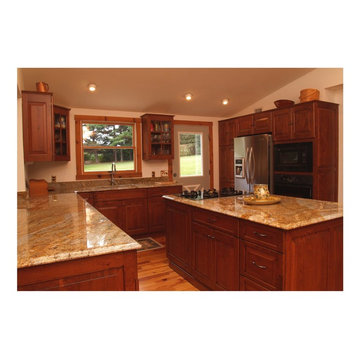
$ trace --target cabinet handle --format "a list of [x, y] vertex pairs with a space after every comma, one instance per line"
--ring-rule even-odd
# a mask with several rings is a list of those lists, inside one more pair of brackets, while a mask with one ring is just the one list
[[252, 264], [259, 268], [264, 269], [268, 268], [264, 265], [259, 265], [255, 263], [257, 262], [253, 261], [252, 260]]
[[210, 235], [207, 235], [207, 237], [211, 239], [215, 239], [215, 237]]
[[268, 235], [264, 234], [254, 231], [253, 233], [258, 236], [263, 237], [268, 237], [266, 236]]

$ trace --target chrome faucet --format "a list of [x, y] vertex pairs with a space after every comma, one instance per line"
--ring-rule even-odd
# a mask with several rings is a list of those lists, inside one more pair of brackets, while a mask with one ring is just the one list
[[113, 185], [115, 184], [114, 176], [116, 173], [116, 163], [114, 162], [112, 163], [111, 174], [111, 181], [110, 179], [111, 185]]

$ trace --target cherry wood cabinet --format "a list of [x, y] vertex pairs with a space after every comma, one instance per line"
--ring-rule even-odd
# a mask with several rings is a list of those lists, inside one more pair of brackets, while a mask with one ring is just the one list
[[141, 115], [142, 121], [142, 137], [143, 159], [146, 160], [151, 160], [174, 159], [174, 136], [173, 117], [172, 115], [148, 114]]
[[69, 113], [70, 109], [58, 106], [53, 104], [53, 97], [52, 93], [47, 93], [27, 91], [22, 91], [23, 131], [24, 153], [24, 161], [29, 162], [54, 161], [70, 161], [70, 140]]
[[236, 120], [234, 119], [230, 119], [228, 120], [220, 121], [219, 124], [218, 132], [219, 136], [219, 146], [233, 146], [234, 144], [233, 140], [235, 136], [234, 136], [236, 129]]
[[69, 115], [70, 109], [55, 105], [53, 106], [54, 118], [54, 160], [61, 161], [70, 161], [70, 136]]
[[147, 210], [147, 196], [146, 189], [132, 189], [130, 190], [114, 190], [94, 192], [94, 207], [116, 225], [130, 235], [146, 234], [148, 231]]
[[187, 272], [191, 272], [191, 234], [190, 230], [191, 224], [191, 215], [189, 207], [181, 204], [170, 203], [169, 200], [165, 200], [167, 204], [166, 209], [166, 249], [169, 260]]
[[302, 291], [313, 290], [343, 290], [343, 255], [342, 218], [323, 222], [302, 227], [288, 231], [219, 213], [198, 208], [194, 206], [166, 199], [166, 229], [167, 255], [171, 267], [200, 289], [211, 290], [298, 290]]
[[313, 176], [313, 199], [332, 201], [338, 201], [338, 145], [339, 140], [338, 129], [338, 104], [326, 102], [316, 100], [302, 103], [283, 109], [275, 109], [262, 112], [225, 120], [219, 122], [219, 178], [220, 188], [234, 186], [234, 157], [233, 138], [239, 136], [263, 133], [272, 133], [274, 143], [312, 142], [313, 146], [313, 172], [307, 175]]
[[165, 231], [165, 209], [163, 195], [181, 193], [182, 189], [181, 185], [174, 186], [159, 187], [138, 189], [110, 190], [106, 191], [82, 192], [78, 192], [78, 194], [96, 208], [100, 212], [116, 225], [130, 235], [143, 235]]
[[263, 111], [265, 112], [255, 113], [254, 115], [253, 128], [254, 134], [268, 133], [272, 132], [272, 121], [273, 111]]
[[315, 130], [314, 103], [312, 102], [298, 104], [292, 107], [274, 111], [273, 116], [274, 120], [273, 125], [273, 135], [274, 141], [287, 140], [285, 141], [296, 140], [311, 139], [315, 137]]
[[219, 183], [220, 189], [228, 187], [234, 187], [234, 145], [219, 146]]
[[137, 259], [137, 255], [136, 250], [129, 251], [66, 261], [18, 269], [18, 291], [24, 291], [103, 291], [138, 290]]
[[53, 161], [53, 100], [52, 93], [40, 93], [38, 92], [22, 91], [22, 106], [23, 128], [24, 156], [24, 161], [28, 162]]
[[119, 227], [123, 230], [130, 235], [139, 235], [148, 233], [148, 215], [147, 198], [135, 198], [131, 199], [123, 200], [119, 209], [119, 214], [120, 218]]
[[291, 137], [292, 132], [291, 123], [291, 108], [285, 108], [287, 109], [275, 110], [273, 113], [273, 141], [290, 140], [292, 136]]
[[163, 232], [165, 229], [165, 204], [162, 195], [173, 194], [181, 193], [182, 189], [182, 186], [174, 186], [166, 188], [162, 187], [163, 188], [148, 188], [148, 223], [149, 227], [148, 229], [149, 233]]
[[236, 125], [235, 136], [233, 137], [238, 136], [249, 135], [253, 134], [254, 121], [254, 117], [252, 114], [250, 115], [243, 116], [236, 118]]
[[292, 109], [292, 138], [296, 140], [315, 138], [315, 124], [314, 107], [314, 103], [308, 102], [310, 103], [304, 103], [296, 105]]

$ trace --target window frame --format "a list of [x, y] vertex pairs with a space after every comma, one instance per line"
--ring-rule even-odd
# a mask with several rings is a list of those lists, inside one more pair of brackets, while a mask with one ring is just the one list
[[[111, 124], [126, 125], [133, 124], [134, 128], [133, 145], [131, 148], [134, 148], [134, 170], [117, 170], [114, 177], [142, 177], [141, 141], [141, 128], [140, 130], [141, 119], [139, 118], [116, 117], [108, 116], [74, 115], [76, 139], [76, 180], [89, 179], [110, 179], [110, 172], [106, 171], [100, 171], [84, 172], [84, 151], [82, 135], [82, 125], [87, 123], [91, 124]], [[101, 147], [95, 147], [103, 149], [108, 147]], [[124, 147], [116, 147], [120, 149]]]
[[[203, 134], [202, 132], [190, 131], [179, 131], [178, 134], [178, 138], [179, 158], [179, 178], [183, 178], [200, 177], [204, 176], [204, 155], [203, 150], [204, 152], [203, 145]], [[200, 175], [188, 175], [182, 176], [181, 173], [181, 163], [180, 146], [180, 142], [181, 134], [185, 134], [200, 135], [201, 143], [201, 152], [202, 174]]]

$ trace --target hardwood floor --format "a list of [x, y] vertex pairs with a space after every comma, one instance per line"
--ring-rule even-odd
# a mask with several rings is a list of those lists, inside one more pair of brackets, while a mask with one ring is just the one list
[[[138, 252], [138, 267], [139, 289], [141, 291], [199, 291], [194, 286], [170, 268], [167, 259], [165, 246], [164, 248], [153, 250]], [[165, 236], [151, 236], [157, 241], [165, 245]]]

